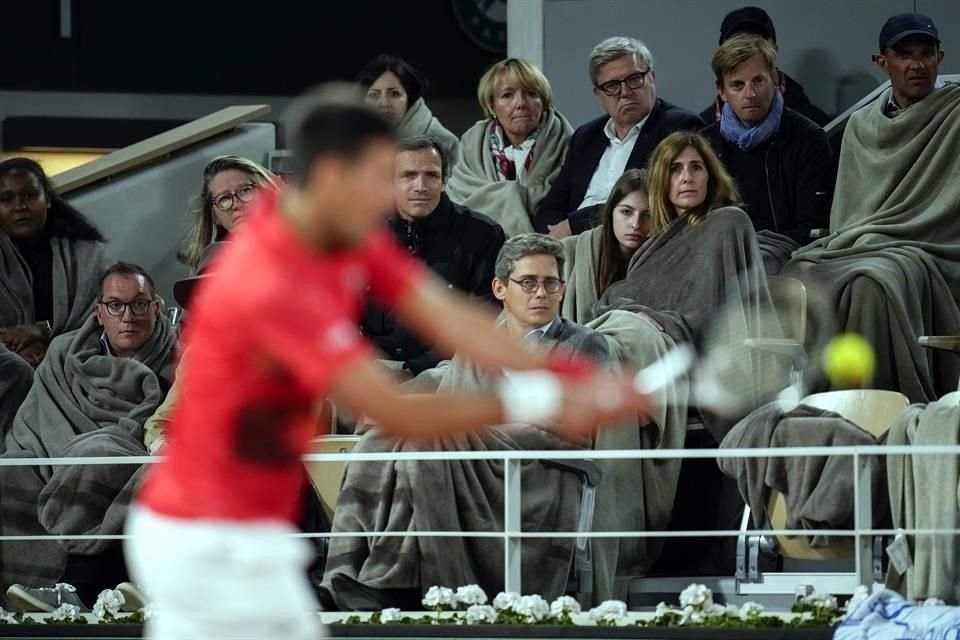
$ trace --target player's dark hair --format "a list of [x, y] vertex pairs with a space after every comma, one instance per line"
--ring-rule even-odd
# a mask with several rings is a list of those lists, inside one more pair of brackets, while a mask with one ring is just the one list
[[402, 138], [397, 142], [397, 152], [416, 151], [431, 149], [435, 150], [439, 156], [441, 161], [441, 169], [442, 177], [446, 178], [449, 174], [449, 160], [447, 152], [439, 143], [436, 138], [428, 135], [421, 135]]
[[324, 156], [335, 156], [354, 162], [370, 143], [379, 140], [393, 141], [395, 137], [392, 128], [385, 118], [362, 102], [362, 96], [354, 85], [339, 83], [324, 86], [295, 100], [291, 105], [285, 123], [290, 148], [294, 151], [294, 177], [301, 185], [310, 167], [316, 160]]
[[150, 294], [151, 298], [156, 298], [156, 287], [154, 281], [144, 268], [136, 264], [120, 261], [118, 261], [106, 269], [101, 276], [99, 285], [100, 295], [102, 298], [103, 286], [107, 279], [112, 275], [137, 276], [142, 276], [150, 288]]
[[388, 55], [379, 55], [366, 64], [358, 74], [357, 81], [364, 89], [368, 89], [380, 76], [387, 72], [391, 72], [396, 75], [407, 95], [408, 108], [414, 104], [423, 94], [427, 85], [425, 78], [412, 66], [401, 58]]
[[21, 172], [33, 174], [39, 183], [50, 206], [48, 212], [46, 231], [49, 236], [62, 237], [78, 241], [105, 242], [104, 238], [95, 225], [91, 222], [71, 204], [57, 193], [51, 181], [41, 166], [35, 161], [26, 157], [14, 157], [0, 162], [0, 176]]

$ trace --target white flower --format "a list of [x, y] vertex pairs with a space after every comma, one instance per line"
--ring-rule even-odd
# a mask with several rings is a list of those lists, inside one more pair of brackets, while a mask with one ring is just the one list
[[621, 601], [609, 600], [594, 608], [589, 613], [590, 619], [598, 624], [602, 623], [607, 624], [622, 624], [627, 616], [627, 604]]
[[107, 589], [100, 592], [96, 602], [92, 610], [95, 617], [100, 621], [104, 621], [107, 616], [114, 618], [118, 616], [125, 601], [124, 595], [118, 590]]
[[453, 590], [445, 587], [431, 586], [422, 601], [423, 605], [429, 609], [445, 608], [449, 609], [454, 607], [456, 603], [456, 597]]
[[466, 622], [471, 625], [484, 624], [492, 624], [496, 622], [498, 613], [492, 606], [484, 605], [471, 605], [466, 612]]
[[401, 610], [397, 608], [388, 608], [381, 611], [380, 616], [380, 624], [391, 624], [399, 622], [402, 619]]
[[514, 607], [514, 611], [519, 614], [526, 617], [528, 622], [537, 622], [541, 621], [550, 615], [550, 606], [542, 596], [538, 595], [527, 595], [520, 598]]
[[932, 597], [923, 601], [922, 604], [923, 607], [942, 606], [946, 604], [941, 598]]
[[676, 613], [676, 611], [671, 607], [664, 602], [660, 602], [657, 606], [655, 612], [655, 617], [658, 618], [664, 615], [671, 613]]
[[460, 586], [456, 591], [455, 595], [457, 603], [469, 606], [476, 605], [486, 605], [488, 601], [487, 594], [477, 585]]
[[151, 604], [146, 604], [140, 611], [143, 613], [144, 620], [148, 620], [152, 619], [156, 617], [158, 613], [156, 607]]
[[803, 603], [812, 606], [823, 609], [837, 609], [838, 607], [837, 601], [835, 597], [829, 594], [814, 593], [803, 598]]
[[[722, 613], [717, 615], [725, 615], [730, 616], [735, 618], [739, 617], [740, 613], [740, 609], [735, 605], [731, 604], [727, 604], [723, 609]], [[721, 605], [714, 605], [718, 607]]]
[[691, 584], [680, 593], [680, 603], [681, 607], [691, 606], [700, 609], [709, 607], [713, 604], [712, 591], [704, 585], [700, 584]]
[[520, 599], [520, 595], [514, 592], [500, 592], [495, 598], [493, 602], [493, 606], [497, 611], [512, 610], [515, 608]]
[[765, 609], [761, 604], [751, 601], [746, 603], [741, 607], [738, 615], [741, 619], [746, 620], [758, 617], [764, 613]]
[[566, 613], [566, 614], [575, 615], [581, 613], [581, 608], [579, 602], [575, 599], [569, 596], [560, 596], [550, 604], [550, 612], [553, 617], [559, 617]]
[[72, 622], [76, 620], [80, 617], [80, 608], [75, 605], [64, 603], [52, 612], [50, 616], [54, 621], [63, 622]]
[[17, 621], [14, 617], [13, 612], [9, 612], [0, 607], [0, 622], [10, 624], [17, 624]]
[[688, 604], [683, 609], [681, 613], [681, 619], [679, 623], [681, 625], [685, 625], [691, 623], [696, 624], [702, 622], [705, 616], [700, 609], [692, 605]]

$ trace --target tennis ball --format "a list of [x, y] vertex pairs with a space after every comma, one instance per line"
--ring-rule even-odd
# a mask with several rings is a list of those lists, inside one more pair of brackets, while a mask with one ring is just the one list
[[834, 337], [827, 345], [823, 353], [823, 367], [831, 386], [840, 388], [849, 387], [862, 387], [872, 379], [875, 368], [875, 355], [871, 344], [860, 335], [852, 333], [845, 333]]

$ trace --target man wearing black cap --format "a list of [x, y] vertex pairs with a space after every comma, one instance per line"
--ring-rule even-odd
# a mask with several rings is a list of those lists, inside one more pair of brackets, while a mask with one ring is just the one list
[[[776, 46], [776, 32], [770, 16], [761, 8], [748, 6], [737, 9], [727, 14], [722, 21], [719, 45], [738, 33], [762, 36]], [[830, 117], [810, 101], [801, 85], [794, 79], [779, 69], [779, 88], [783, 96], [785, 106], [822, 126], [830, 121]], [[718, 99], [715, 103], [699, 114], [707, 125], [720, 120], [722, 102]]]
[[879, 35], [879, 54], [874, 57], [874, 61], [890, 78], [892, 90], [889, 96], [885, 113], [891, 115], [925, 98], [943, 85], [938, 82], [938, 67], [945, 55], [941, 49], [938, 31], [931, 18], [919, 13], [902, 13], [887, 19]]

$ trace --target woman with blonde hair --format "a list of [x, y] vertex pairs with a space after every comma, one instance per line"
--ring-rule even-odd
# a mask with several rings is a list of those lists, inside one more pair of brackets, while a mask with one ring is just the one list
[[480, 105], [487, 117], [473, 125], [461, 138], [457, 159], [446, 190], [452, 200], [488, 215], [501, 225], [508, 237], [533, 232], [532, 217], [537, 205], [545, 195], [562, 166], [572, 129], [567, 120], [554, 108], [552, 89], [547, 79], [535, 65], [517, 58], [509, 58], [493, 65], [480, 79], [477, 94]]
[[196, 219], [186, 246], [180, 256], [182, 261], [195, 269], [205, 248], [212, 243], [225, 240], [238, 226], [246, 213], [246, 208], [260, 187], [279, 189], [280, 181], [274, 174], [255, 162], [237, 155], [224, 155], [213, 158], [205, 167], [202, 174], [201, 193], [194, 199], [199, 203], [194, 210]]
[[648, 174], [646, 170], [628, 168], [615, 184], [606, 203], [602, 206], [599, 225], [579, 235], [562, 239], [565, 252], [564, 278], [567, 288], [562, 310], [564, 317], [584, 324], [594, 319], [594, 307], [599, 297], [609, 286], [625, 277], [631, 257], [649, 237], [651, 216], [647, 188]]

